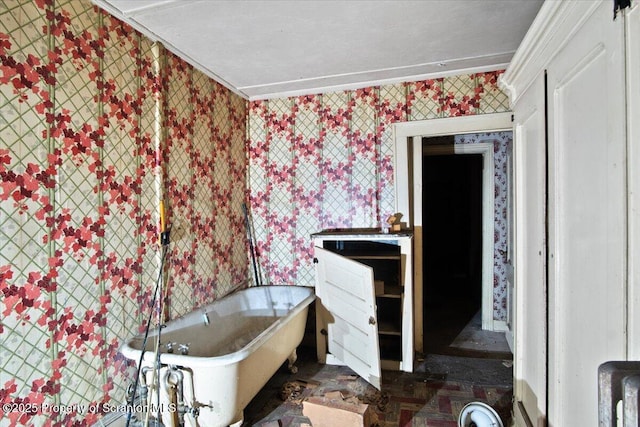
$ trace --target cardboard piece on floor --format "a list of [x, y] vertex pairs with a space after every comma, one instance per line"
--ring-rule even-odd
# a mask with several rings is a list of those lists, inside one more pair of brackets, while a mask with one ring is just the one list
[[279, 420], [280, 422], [280, 426], [283, 427], [302, 427], [303, 423], [302, 424], [299, 416], [285, 415]]
[[344, 375], [342, 374], [337, 376], [337, 380], [340, 381], [353, 381], [358, 379], [358, 376], [356, 375]]
[[[372, 424], [372, 412], [367, 404], [361, 403], [359, 401], [350, 399], [346, 401], [341, 398], [339, 390], [335, 394], [338, 398], [333, 398], [326, 396], [312, 396], [303, 401], [303, 415], [309, 418], [313, 427], [333, 427], [337, 426], [346, 427], [370, 427]], [[334, 394], [327, 393], [331, 396]]]
[[346, 402], [355, 404], [362, 403], [352, 392], [346, 389], [342, 389], [340, 390], [330, 391], [325, 393], [323, 397], [333, 400], [341, 400]]

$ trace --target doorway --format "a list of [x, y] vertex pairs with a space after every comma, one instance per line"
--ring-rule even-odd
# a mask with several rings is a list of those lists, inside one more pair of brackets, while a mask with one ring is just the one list
[[[413, 229], [414, 241], [414, 347], [417, 352], [422, 352], [424, 348], [423, 313], [423, 249], [422, 188], [422, 162], [423, 154], [422, 138], [447, 135], [457, 135], [478, 133], [512, 131], [511, 113], [501, 113], [477, 115], [399, 123], [394, 125], [395, 154], [395, 165], [394, 169], [396, 212], [402, 212], [407, 223]], [[509, 326], [506, 322], [494, 319], [493, 313], [494, 305], [493, 293], [494, 275], [494, 223], [492, 219], [494, 212], [494, 191], [483, 191], [483, 236], [490, 236], [482, 239], [483, 250], [482, 287], [482, 329], [490, 331], [507, 330]], [[446, 146], [442, 149], [448, 154], [465, 154], [480, 153], [484, 157], [483, 180], [483, 188], [494, 189], [494, 171], [493, 144], [483, 143], [464, 144]], [[439, 146], [429, 147], [437, 151]]]
[[[482, 297], [482, 231], [483, 154], [430, 154], [423, 155], [422, 166], [423, 197], [422, 202], [423, 228], [423, 292], [425, 352], [437, 352], [451, 344], [475, 317], [480, 320]], [[423, 145], [448, 143], [453, 144], [454, 136], [432, 138], [423, 138]]]

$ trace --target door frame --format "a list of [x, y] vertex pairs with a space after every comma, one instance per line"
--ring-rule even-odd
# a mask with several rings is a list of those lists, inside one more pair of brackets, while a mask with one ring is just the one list
[[[422, 159], [423, 151], [421, 139], [425, 137], [506, 131], [512, 132], [512, 113], [500, 113], [396, 123], [393, 127], [394, 137], [394, 167], [396, 212], [402, 213], [407, 225], [414, 230], [414, 332], [415, 350], [421, 353], [424, 349], [423, 322], [423, 295], [422, 270], [423, 266], [422, 193]], [[494, 246], [493, 229], [494, 225], [493, 156], [493, 144], [470, 144], [454, 146], [454, 153], [464, 153], [481, 152], [486, 163], [490, 158], [491, 167], [485, 167], [483, 173], [483, 216], [482, 329], [506, 331], [506, 322], [493, 320], [493, 254]], [[446, 147], [451, 155], [451, 147]]]

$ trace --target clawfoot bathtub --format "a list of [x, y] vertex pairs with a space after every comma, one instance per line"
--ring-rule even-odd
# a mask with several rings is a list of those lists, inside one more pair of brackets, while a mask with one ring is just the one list
[[[290, 369], [295, 361], [295, 352], [303, 337], [309, 304], [316, 298], [312, 288], [292, 286], [263, 286], [241, 290], [167, 323], [161, 333], [160, 357], [161, 371], [154, 373], [155, 330], [150, 332], [144, 354], [141, 371], [144, 382], [156, 374], [159, 379], [160, 399], [153, 401], [162, 417], [162, 423], [167, 426], [183, 423], [187, 425], [212, 426], [241, 425], [245, 407], [283, 363], [288, 359]], [[120, 350], [125, 357], [138, 363], [143, 339], [141, 335], [125, 341]], [[153, 396], [159, 393], [150, 388], [148, 392]]]

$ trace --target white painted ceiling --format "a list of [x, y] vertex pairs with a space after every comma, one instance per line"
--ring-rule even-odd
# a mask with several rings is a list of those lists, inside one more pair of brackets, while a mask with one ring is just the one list
[[234, 0], [91, 0], [97, 5], [145, 34], [230, 89], [249, 100], [317, 93], [405, 81], [412, 81], [461, 73], [493, 70], [507, 65], [542, 4], [542, 0], [391, 0]]

